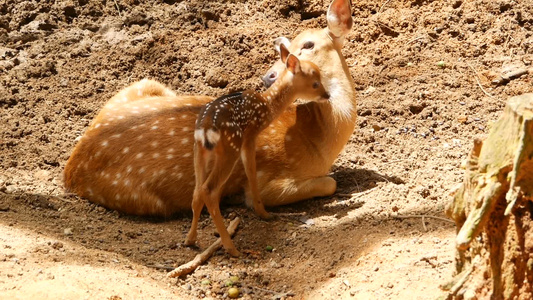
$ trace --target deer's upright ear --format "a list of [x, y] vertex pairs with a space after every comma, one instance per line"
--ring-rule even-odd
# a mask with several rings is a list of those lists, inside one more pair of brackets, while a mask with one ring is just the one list
[[278, 53], [281, 53], [280, 45], [284, 44], [283, 45], [288, 49], [289, 48], [291, 43], [289, 39], [285, 37], [279, 37], [273, 40], [275, 49]]
[[280, 44], [280, 57], [282, 62], [285, 63], [286, 63], [288, 57], [290, 53], [286, 46], [284, 44]]
[[353, 22], [351, 15], [351, 0], [333, 0], [331, 3], [327, 13], [327, 23], [328, 29], [331, 35], [336, 38], [341, 38], [345, 36], [352, 28]]
[[297, 73], [301, 72], [300, 62], [298, 58], [294, 55], [293, 54], [289, 54], [286, 61], [286, 67], [290, 72], [294, 74], [299, 74]]

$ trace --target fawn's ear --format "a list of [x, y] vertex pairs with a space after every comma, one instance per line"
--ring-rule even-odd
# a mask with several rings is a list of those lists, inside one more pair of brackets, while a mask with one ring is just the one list
[[280, 51], [281, 61], [285, 64], [290, 53], [286, 46], [284, 44], [280, 44]]
[[291, 43], [289, 39], [285, 37], [279, 37], [275, 39], [274, 39], [273, 43], [274, 43], [275, 50], [279, 53], [280, 53], [280, 45], [282, 45], [282, 44], [288, 49]]
[[345, 35], [351, 30], [353, 23], [351, 12], [351, 0], [333, 0], [331, 3], [327, 13], [327, 26], [330, 33], [333, 37], [337, 38], [341, 38]]
[[286, 67], [290, 72], [294, 74], [298, 74], [301, 71], [300, 62], [296, 56], [292, 54], [289, 54], [286, 61]]

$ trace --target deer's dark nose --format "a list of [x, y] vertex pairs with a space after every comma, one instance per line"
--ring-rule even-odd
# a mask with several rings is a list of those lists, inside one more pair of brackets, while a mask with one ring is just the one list
[[264, 84], [267, 88], [271, 86], [276, 80], [278, 76], [277, 72], [275, 71], [271, 71], [261, 78]]

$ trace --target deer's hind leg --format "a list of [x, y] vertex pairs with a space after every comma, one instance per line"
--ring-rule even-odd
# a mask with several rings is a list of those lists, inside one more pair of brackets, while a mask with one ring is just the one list
[[238, 158], [238, 154], [234, 152], [229, 153], [217, 153], [214, 163], [213, 168], [206, 181], [201, 188], [204, 191], [208, 194], [205, 203], [206, 206], [220, 235], [221, 241], [226, 251], [233, 256], [239, 256], [240, 254], [234, 245], [228, 232], [224, 224], [220, 209], [220, 199], [222, 190], [225, 184], [232, 172]]
[[334, 194], [336, 189], [336, 182], [332, 177], [326, 176], [318, 177], [304, 179], [284, 178], [280, 178], [269, 181], [261, 190], [261, 195], [263, 202], [266, 206], [277, 206], [289, 204], [316, 197], [325, 197]]
[[206, 200], [209, 195], [207, 194], [205, 190], [201, 188], [206, 180], [208, 173], [208, 167], [210, 152], [204, 148], [196, 143], [195, 142], [194, 155], [194, 166], [195, 171], [196, 183], [193, 195], [192, 205], [192, 209], [193, 215], [192, 220], [191, 227], [185, 241], [185, 245], [190, 246], [194, 245], [197, 239], [197, 231], [199, 219]]

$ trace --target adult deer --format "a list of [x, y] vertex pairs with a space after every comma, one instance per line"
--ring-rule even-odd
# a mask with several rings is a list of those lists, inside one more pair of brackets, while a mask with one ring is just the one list
[[[191, 208], [194, 185], [193, 146], [194, 125], [200, 109], [214, 98], [202, 96], [172, 96], [172, 92], [154, 81], [142, 81], [124, 89], [106, 104], [76, 146], [65, 168], [64, 178], [66, 188], [95, 203], [130, 214], [145, 215], [169, 215], [177, 211]], [[311, 61], [319, 67], [326, 90], [331, 97], [328, 103], [312, 102], [290, 106], [281, 116], [259, 135], [257, 142], [257, 173], [260, 196], [266, 206], [283, 205], [315, 197], [332, 195], [336, 188], [336, 181], [327, 175], [338, 154], [342, 151], [354, 129], [356, 120], [356, 100], [353, 82], [341, 51], [345, 36], [352, 27], [350, 0], [333, 0], [327, 12], [327, 28], [307, 30], [301, 33], [291, 42], [285, 38], [277, 39], [278, 43], [284, 43], [290, 51], [300, 59]], [[239, 163], [221, 195], [237, 194], [245, 188], [247, 204], [251, 198], [242, 167]], [[278, 61], [265, 75], [264, 80], [267, 85], [274, 83], [284, 66]], [[169, 130], [162, 131], [162, 119]], [[150, 89], [150, 93], [145, 93], [145, 86]]]

